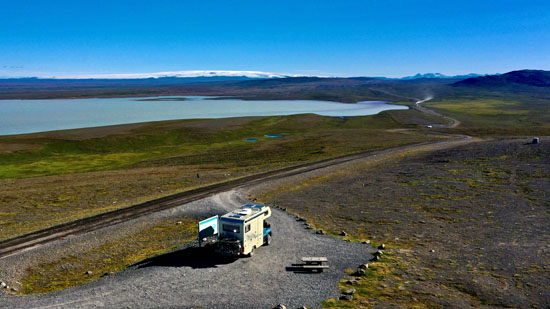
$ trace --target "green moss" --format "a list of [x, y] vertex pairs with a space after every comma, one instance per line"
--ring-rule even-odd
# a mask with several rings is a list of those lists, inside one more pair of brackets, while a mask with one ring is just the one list
[[479, 98], [465, 99], [445, 99], [427, 102], [425, 105], [444, 114], [460, 120], [461, 124], [459, 128], [449, 130], [449, 131], [460, 132], [472, 135], [483, 136], [487, 135], [508, 136], [516, 136], [536, 134], [541, 135], [548, 135], [544, 132], [550, 132], [550, 114], [546, 104], [542, 104], [532, 103], [538, 101], [531, 97], [519, 96], [509, 96], [505, 98], [484, 98], [480, 96]]
[[[403, 127], [387, 114], [382, 113], [377, 115], [361, 117], [341, 118], [310, 115], [298, 115], [256, 118], [238, 125], [213, 129], [200, 127], [202, 120], [147, 124], [126, 134], [115, 134], [93, 138], [86, 138], [83, 132], [82, 138], [72, 140], [50, 137], [39, 137], [32, 134], [30, 138], [8, 137], [0, 137], [0, 145], [26, 142], [40, 147], [9, 153], [0, 153], [0, 178], [17, 178], [112, 170], [136, 167], [181, 164], [193, 165], [214, 164], [224, 164], [228, 166], [250, 166], [281, 162], [288, 163], [314, 160], [366, 150], [383, 148], [409, 143], [435, 139], [428, 136], [386, 132], [385, 129]], [[264, 137], [265, 134], [284, 134], [284, 138], [276, 139]], [[195, 123], [197, 127], [179, 127], [175, 124]], [[258, 142], [244, 142], [245, 138], [257, 138]]]

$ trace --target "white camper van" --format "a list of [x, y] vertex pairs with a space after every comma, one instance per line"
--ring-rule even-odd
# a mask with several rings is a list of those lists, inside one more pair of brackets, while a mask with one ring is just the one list
[[271, 216], [271, 211], [268, 206], [257, 204], [246, 204], [235, 210], [218, 218], [219, 238], [216, 249], [218, 253], [237, 256], [242, 255], [247, 255], [252, 256], [255, 249], [263, 245], [270, 245], [272, 234], [270, 226], [266, 219]]

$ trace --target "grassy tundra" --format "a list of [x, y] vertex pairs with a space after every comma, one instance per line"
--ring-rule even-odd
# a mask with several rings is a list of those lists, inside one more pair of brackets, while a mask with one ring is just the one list
[[[388, 112], [373, 116], [348, 118], [343, 119], [310, 115], [295, 116], [172, 121], [0, 137], [0, 219], [0, 239], [5, 239], [64, 222], [182, 191], [198, 186], [213, 183], [258, 172], [361, 151], [378, 149], [437, 139], [436, 135], [413, 132], [387, 132], [392, 129], [404, 127], [417, 127], [413, 124], [404, 125], [395, 120], [404, 121], [401, 116], [394, 118], [395, 112]], [[408, 116], [415, 121], [422, 120], [422, 115], [409, 111]], [[266, 134], [282, 134], [282, 138], [265, 137]], [[258, 141], [244, 141], [252, 137]]]

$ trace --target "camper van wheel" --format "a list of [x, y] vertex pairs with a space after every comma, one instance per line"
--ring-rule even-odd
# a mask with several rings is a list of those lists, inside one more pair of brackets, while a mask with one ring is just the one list
[[271, 241], [271, 234], [268, 234], [266, 238], [265, 245], [270, 245]]
[[252, 257], [254, 254], [255, 247], [252, 247], [252, 248], [249, 254], [249, 257]]

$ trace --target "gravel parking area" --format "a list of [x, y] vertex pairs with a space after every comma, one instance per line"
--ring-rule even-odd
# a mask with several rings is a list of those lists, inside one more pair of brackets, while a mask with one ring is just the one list
[[[297, 220], [295, 216], [274, 208], [270, 221], [274, 235], [272, 245], [258, 248], [254, 257], [234, 260], [220, 259], [205, 249], [190, 246], [147, 260], [124, 271], [81, 286], [45, 295], [15, 296], [2, 294], [0, 307], [24, 308], [84, 308], [97, 307], [128, 308], [132, 307], [147, 308], [157, 307], [178, 308], [190, 308], [196, 306], [208, 308], [269, 308], [281, 303], [291, 308], [302, 306], [320, 308], [323, 300], [340, 295], [337, 286], [345, 271], [369, 260], [373, 249], [366, 245], [347, 242], [327, 235], [317, 235], [314, 231], [305, 229], [304, 223]], [[244, 192], [231, 191], [162, 212], [153, 216], [198, 215], [205, 216], [230, 210], [247, 201]], [[302, 256], [327, 256], [331, 268], [321, 273], [295, 273], [286, 269], [294, 263], [299, 263]], [[37, 253], [32, 250], [17, 256], [12, 256], [0, 261], [0, 268], [29, 260], [31, 255]], [[64, 244], [52, 244], [35, 249], [43, 254]], [[112, 227], [94, 233], [93, 238], [100, 237], [100, 233], [113, 233], [118, 227]], [[84, 240], [92, 235], [73, 236], [72, 243]], [[128, 227], [136, 222], [127, 222]], [[141, 218], [134, 221], [148, 219]]]

